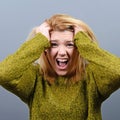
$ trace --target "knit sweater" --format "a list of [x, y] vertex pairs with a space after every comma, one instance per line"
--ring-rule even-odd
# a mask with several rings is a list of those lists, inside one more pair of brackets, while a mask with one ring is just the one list
[[80, 32], [75, 35], [74, 40], [76, 46], [82, 57], [87, 60], [89, 64], [86, 68], [86, 75], [84, 79], [85, 80], [81, 80], [75, 84], [66, 85], [64, 81], [65, 79], [64, 77], [60, 77], [56, 78], [56, 82], [54, 84], [50, 84], [45, 80], [43, 78], [39, 72], [39, 65], [33, 63], [39, 58], [41, 54], [46, 48], [50, 46], [50, 44], [46, 37], [39, 32], [35, 37], [30, 40], [26, 41], [15, 53], [9, 56], [0, 63], [0, 84], [5, 88], [13, 93], [19, 97], [29, 106], [30, 120], [102, 120], [101, 113], [101, 106], [102, 102], [108, 98], [112, 93], [120, 87], [120, 62], [119, 58], [113, 55], [105, 50], [101, 49], [96, 43], [90, 41], [86, 34], [82, 32]]

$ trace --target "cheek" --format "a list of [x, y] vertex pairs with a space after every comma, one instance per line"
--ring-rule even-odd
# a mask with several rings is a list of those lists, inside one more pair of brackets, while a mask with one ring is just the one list
[[47, 56], [49, 61], [52, 62], [55, 57], [56, 53], [55, 50], [51, 49], [50, 48], [47, 52]]
[[73, 49], [69, 51], [69, 55], [72, 57], [74, 57], [75, 53], [76, 55], [76, 51], [77, 50]]
[[52, 49], [50, 52], [51, 59], [52, 58], [54, 58], [56, 54], [56, 51]]

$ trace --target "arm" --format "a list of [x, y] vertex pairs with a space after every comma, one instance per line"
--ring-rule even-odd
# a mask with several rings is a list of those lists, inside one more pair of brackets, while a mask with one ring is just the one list
[[25, 42], [14, 54], [9, 56], [4, 60], [0, 63], [0, 84], [3, 84], [10, 81], [11, 80], [17, 79], [18, 78], [22, 76], [23, 72], [29, 68], [31, 64], [32, 63], [39, 58], [41, 54], [45, 49], [45, 48], [49, 47], [49, 42], [46, 37], [41, 34], [37, 34], [33, 39]]
[[120, 62], [119, 58], [104, 50], [99, 47], [96, 43], [92, 42], [91, 42], [90, 38], [85, 34], [87, 33], [82, 32], [78, 32], [75, 36], [75, 43], [78, 49], [78, 50], [82, 57], [86, 59], [89, 63], [87, 69], [86, 67], [87, 74], [91, 74], [95, 80], [98, 88], [98, 90], [103, 97], [105, 97], [109, 96], [109, 95], [120, 87]]
[[[24, 96], [28, 97], [28, 96], [30, 92], [34, 86], [35, 81], [37, 72], [38, 72], [38, 67], [33, 64], [33, 62], [37, 60], [40, 56], [43, 51], [50, 45], [48, 40], [45, 36], [40, 33], [38, 33], [34, 38], [30, 40], [25, 42], [14, 54], [9, 56], [4, 60], [0, 63], [0, 85], [4, 86], [6, 88], [16, 94], [23, 97]], [[21, 93], [23, 92], [24, 94]]]

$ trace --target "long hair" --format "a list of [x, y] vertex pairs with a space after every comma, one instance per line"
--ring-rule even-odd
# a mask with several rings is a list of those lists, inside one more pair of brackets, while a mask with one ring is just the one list
[[[95, 36], [90, 28], [87, 24], [82, 21], [65, 14], [58, 14], [54, 15], [45, 21], [49, 24], [49, 25], [51, 29], [51, 31], [56, 31], [54, 30], [61, 31], [67, 30], [70, 31], [74, 31], [74, 26], [77, 25], [81, 27], [84, 31], [90, 38], [91, 41], [95, 41], [95, 42], [97, 41], [95, 37]], [[85, 74], [86, 61], [82, 58], [78, 52], [78, 51], [75, 53], [74, 54], [73, 65], [70, 70], [69, 70], [67, 75], [66, 78], [68, 80], [75, 83], [76, 82], [82, 79], [83, 79], [83, 78]], [[57, 76], [55, 72], [56, 71], [53, 71], [49, 62], [46, 56], [46, 54], [44, 51], [38, 60], [39, 65], [40, 63], [40, 74], [42, 74], [45, 80], [49, 81], [49, 83], [53, 83], [55, 80], [55, 79]], [[29, 37], [34, 37], [35, 34], [34, 30], [35, 32], [34, 28]]]

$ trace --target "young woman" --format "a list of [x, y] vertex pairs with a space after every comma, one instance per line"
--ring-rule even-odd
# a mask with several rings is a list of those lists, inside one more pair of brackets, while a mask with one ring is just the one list
[[97, 43], [96, 39], [93, 33], [89, 27], [83, 22], [68, 15], [60, 14], [56, 14], [51, 17], [44, 22], [39, 26], [33, 29], [26, 42], [13, 54], [9, 56], [4, 60], [0, 64], [0, 85], [12, 92], [18, 96], [29, 106], [30, 114], [30, 120], [101, 120], [101, 106], [102, 102], [108, 98], [112, 93], [120, 87], [120, 61], [118, 57], [100, 48]]

